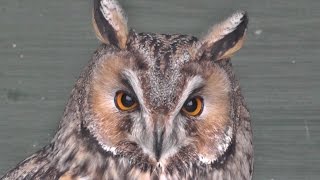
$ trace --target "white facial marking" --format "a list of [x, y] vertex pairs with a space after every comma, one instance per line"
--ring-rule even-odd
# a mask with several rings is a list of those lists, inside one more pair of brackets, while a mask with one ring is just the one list
[[193, 76], [188, 82], [185, 89], [184, 90], [176, 107], [176, 108], [171, 115], [173, 117], [177, 116], [177, 115], [180, 111], [183, 105], [190, 95], [190, 93], [194, 90], [198, 88], [203, 84], [203, 80], [201, 76]]
[[[101, 135], [102, 134], [96, 133], [98, 134], [94, 133], [93, 134], [93, 135], [97, 140], [99, 144], [105, 151], [110, 152], [114, 155], [117, 155], [117, 152], [115, 147], [110, 145], [107, 145], [107, 143]], [[97, 124], [93, 123], [91, 123], [88, 125], [88, 129], [92, 132], [94, 132], [98, 129]]]
[[[223, 140], [220, 141], [217, 147], [218, 149], [218, 155], [220, 156], [224, 154], [225, 153], [232, 142], [232, 135], [233, 129], [229, 127], [227, 131], [222, 138]], [[203, 163], [208, 164], [213, 163], [219, 158], [216, 155], [210, 158], [208, 158], [200, 154], [199, 156], [199, 160]]]
[[131, 70], [126, 69], [123, 73], [129, 81], [129, 82], [131, 85], [137, 97], [141, 108], [144, 112], [148, 113], [148, 111], [146, 107], [145, 106], [143, 99], [143, 93], [141, 85], [139, 80], [136, 74], [136, 73]]

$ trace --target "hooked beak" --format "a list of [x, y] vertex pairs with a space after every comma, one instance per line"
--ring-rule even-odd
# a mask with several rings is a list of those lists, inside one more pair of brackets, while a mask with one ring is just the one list
[[157, 161], [159, 161], [160, 157], [161, 157], [163, 142], [164, 135], [165, 129], [164, 127], [159, 127], [156, 125], [153, 132], [154, 139], [153, 143], [153, 147], [155, 155]]

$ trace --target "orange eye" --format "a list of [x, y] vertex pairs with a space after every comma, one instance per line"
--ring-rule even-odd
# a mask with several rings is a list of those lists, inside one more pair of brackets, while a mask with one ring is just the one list
[[190, 116], [198, 116], [202, 113], [203, 107], [203, 99], [200, 97], [193, 97], [195, 98], [188, 99], [184, 104], [182, 108], [182, 111], [186, 114]]
[[115, 98], [115, 102], [116, 106], [119, 110], [126, 111], [131, 111], [135, 110], [138, 106], [138, 104], [134, 97], [122, 91], [118, 91], [116, 94]]

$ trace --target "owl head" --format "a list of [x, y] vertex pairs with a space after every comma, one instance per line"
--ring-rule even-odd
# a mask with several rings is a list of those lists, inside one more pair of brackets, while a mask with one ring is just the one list
[[93, 15], [93, 21], [94, 29], [98, 38], [104, 44], [96, 53], [89, 80], [87, 100], [89, 105], [89, 110], [82, 122], [104, 151], [128, 159], [133, 165], [154, 166], [169, 168], [178, 163], [187, 166], [195, 162], [206, 164], [213, 163], [222, 158], [234, 140], [235, 127], [234, 122], [233, 96], [231, 92], [234, 88], [228, 72], [221, 66], [221, 62], [228, 61], [231, 56], [243, 46], [248, 20], [246, 13], [239, 11], [224, 21], [212, 27], [206, 35], [199, 39], [193, 36], [144, 33], [138, 33], [128, 28], [126, 16], [118, 3], [114, 0], [94, 0]]

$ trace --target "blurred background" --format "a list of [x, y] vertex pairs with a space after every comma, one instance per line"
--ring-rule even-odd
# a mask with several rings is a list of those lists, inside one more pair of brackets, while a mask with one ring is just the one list
[[[293, 0], [289, 1], [269, 0], [197, 0], [119, 0], [129, 17], [129, 25], [138, 31], [168, 33], [181, 33], [199, 36], [205, 33], [212, 24], [224, 19], [238, 9], [248, 10], [250, 20], [247, 40], [244, 47], [233, 59], [234, 68], [240, 80], [245, 97], [251, 112], [254, 136], [255, 164], [254, 179], [261, 180], [316, 180], [320, 178], [320, 33], [320, 0]], [[35, 0], [31, 1], [15, 0], [0, 0], [0, 176], [26, 157], [48, 143], [54, 134], [70, 92], [80, 72], [90, 58], [99, 43], [96, 39], [91, 27], [91, 0]]]

